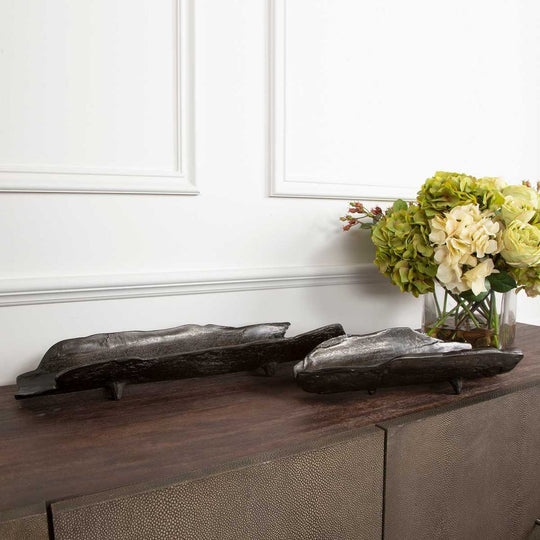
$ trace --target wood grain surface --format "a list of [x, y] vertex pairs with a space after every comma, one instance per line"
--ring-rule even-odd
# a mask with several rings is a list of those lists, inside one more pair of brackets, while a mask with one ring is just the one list
[[297, 387], [292, 378], [292, 365], [281, 364], [275, 377], [270, 378], [250, 373], [240, 373], [195, 379], [128, 386], [121, 402], [105, 400], [102, 390], [91, 390], [77, 393], [39, 397], [23, 401], [14, 400], [15, 386], [0, 387], [0, 512], [115, 488], [159, 480], [214, 467], [261, 453], [286, 449], [401, 416], [456, 403], [478, 396], [540, 382], [540, 327], [519, 324], [516, 344], [526, 353], [524, 359], [512, 372], [489, 378], [465, 381], [462, 394], [455, 396], [449, 383], [380, 389], [371, 397], [365, 391], [326, 395], [309, 394]]

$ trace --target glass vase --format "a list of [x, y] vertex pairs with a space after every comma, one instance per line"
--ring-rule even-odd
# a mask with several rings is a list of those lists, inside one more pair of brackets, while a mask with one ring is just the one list
[[424, 295], [424, 307], [422, 325], [423, 332], [429, 335], [445, 341], [469, 342], [473, 348], [492, 347], [503, 349], [511, 346], [515, 338], [516, 318], [516, 288], [503, 294], [491, 291], [481, 297], [474, 297], [471, 291], [459, 294], [453, 293], [436, 283], [435, 291]]

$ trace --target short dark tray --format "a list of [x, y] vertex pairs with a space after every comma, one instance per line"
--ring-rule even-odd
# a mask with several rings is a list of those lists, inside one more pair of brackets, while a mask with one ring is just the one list
[[482, 348], [448, 353], [407, 355], [391, 359], [376, 366], [320, 369], [312, 372], [299, 372], [296, 378], [298, 384], [304, 391], [324, 394], [357, 390], [367, 390], [373, 393], [377, 388], [395, 386], [449, 381], [458, 394], [461, 390], [462, 380], [492, 376], [510, 371], [523, 359], [523, 353], [518, 349], [499, 350], [492, 348]]

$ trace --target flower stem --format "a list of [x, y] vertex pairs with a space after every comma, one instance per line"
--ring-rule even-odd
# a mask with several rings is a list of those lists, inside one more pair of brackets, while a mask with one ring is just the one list
[[447, 318], [453, 314], [459, 307], [457, 304], [454, 308], [453, 308], [448, 312], [443, 314], [429, 330], [427, 333], [428, 336], [432, 336], [434, 332], [444, 324]]
[[[471, 304], [469, 304], [470, 313], [472, 314], [473, 313], [479, 309], [482, 309], [482, 305], [484, 301], [485, 300], [480, 300], [482, 301], [475, 302], [471, 308]], [[458, 322], [455, 327], [455, 332], [453, 333], [453, 337], [455, 337], [457, 331], [463, 322], [467, 319], [469, 315], [466, 313], [464, 313]], [[481, 328], [480, 327], [478, 322], [477, 328]]]
[[499, 348], [500, 344], [499, 337], [499, 317], [497, 311], [496, 301], [496, 297], [494, 291], [490, 291], [490, 303], [492, 311], [492, 320], [490, 320], [489, 325], [490, 328], [493, 328], [493, 343], [496, 348]]
[[443, 305], [443, 313], [446, 313], [447, 305], [448, 295], [448, 291], [445, 287], [444, 289], [445, 293]]
[[451, 293], [449, 293], [459, 306], [461, 306], [463, 310], [467, 312], [467, 314], [470, 318], [477, 328], [480, 328], [480, 325], [478, 321], [470, 309], [467, 303], [460, 298], [459, 295], [454, 294], [450, 292]]
[[432, 294], [433, 294], [434, 299], [437, 311], [437, 315], [439, 319], [442, 315], [442, 314], [439, 302], [437, 296], [437, 290], [435, 289]]

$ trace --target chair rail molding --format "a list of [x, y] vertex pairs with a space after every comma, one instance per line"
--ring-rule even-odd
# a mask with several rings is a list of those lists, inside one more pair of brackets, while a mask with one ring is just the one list
[[99, 300], [228, 292], [356, 284], [358, 283], [371, 285], [380, 283], [383, 279], [372, 264], [358, 264], [356, 265], [264, 268], [195, 270], [178, 272], [166, 272], [150, 274], [82, 275], [77, 276], [12, 278], [0, 279], [0, 307]]
[[[171, 0], [171, 4], [163, 3], [164, 9], [170, 9], [173, 22], [163, 29], [163, 40], [164, 52], [170, 43], [172, 50], [166, 54], [171, 57], [170, 66], [163, 73], [164, 78], [170, 86], [171, 101], [167, 106], [171, 114], [163, 114], [163, 125], [172, 126], [169, 139], [169, 129], [162, 130], [158, 135], [168, 141], [171, 151], [166, 160], [172, 166], [120, 165], [86, 164], [62, 163], [57, 159], [50, 163], [25, 162], [24, 158], [12, 160], [0, 157], [0, 192], [102, 193], [193, 195], [198, 194], [194, 176], [193, 37], [193, 0]], [[110, 125], [99, 124], [91, 134], [92, 140], [88, 143], [82, 134], [74, 146], [96, 143], [108, 127], [118, 130], [116, 137], [122, 137], [134, 129], [121, 119], [115, 118]], [[120, 53], [128, 56], [114, 59], [107, 67], [100, 66], [104, 71], [98, 79], [108, 81], [104, 73], [114, 73], [114, 67], [130, 56], [129, 45], [123, 42]], [[79, 113], [90, 122], [92, 115], [101, 119], [108, 117], [105, 108], [100, 111]], [[157, 102], [159, 96], [150, 94], [151, 90], [143, 89], [147, 109]], [[98, 99], [107, 100], [121, 99], [116, 94], [112, 97], [98, 85], [94, 95], [104, 94]], [[74, 129], [61, 132], [64, 141], [78, 136]], [[148, 7], [141, 3], [138, 8], [146, 11], [139, 14], [140, 20], [144, 20], [144, 13], [154, 6], [148, 1]], [[112, 45], [116, 46], [115, 40], [122, 39], [109, 28]], [[51, 84], [66, 85], [66, 81], [59, 79], [55, 82], [53, 72]], [[120, 6], [110, 5], [102, 9], [120, 10]], [[144, 125], [140, 124], [139, 138], [144, 137]], [[61, 113], [69, 117], [67, 103]], [[25, 102], [21, 99], [15, 103], [22, 109]], [[153, 35], [134, 38], [147, 41]], [[69, 79], [72, 74], [66, 67], [65, 77]], [[132, 148], [131, 153], [138, 153], [137, 148]], [[139, 81], [132, 81], [133, 88]], [[105, 24], [101, 18], [97, 24]], [[25, 136], [24, 129], [18, 135]], [[81, 107], [87, 105], [79, 100]], [[139, 58], [133, 58], [135, 65]], [[48, 103], [44, 102], [42, 107], [47, 107]], [[96, 24], [94, 20], [88, 24]]]

